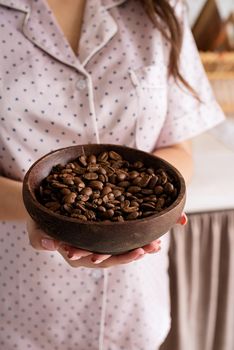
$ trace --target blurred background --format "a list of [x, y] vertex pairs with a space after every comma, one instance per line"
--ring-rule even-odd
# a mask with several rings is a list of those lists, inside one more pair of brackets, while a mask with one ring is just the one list
[[193, 179], [187, 187], [187, 201], [185, 209], [188, 216], [188, 224], [184, 227], [174, 227], [171, 232], [170, 259], [169, 269], [172, 307], [172, 327], [165, 343], [160, 350], [234, 350], [234, 204], [234, 0], [186, 0], [190, 24], [203, 64], [217, 100], [226, 116], [225, 122], [193, 140], [193, 148], [195, 164], [195, 170]]

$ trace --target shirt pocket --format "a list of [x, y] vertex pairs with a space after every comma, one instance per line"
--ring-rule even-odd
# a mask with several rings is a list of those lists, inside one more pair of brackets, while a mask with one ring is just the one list
[[163, 63], [158, 65], [152, 65], [129, 70], [131, 81], [134, 87], [137, 99], [137, 118], [135, 136], [136, 147], [148, 151], [152, 151], [156, 143], [166, 117], [167, 107], [167, 68]]

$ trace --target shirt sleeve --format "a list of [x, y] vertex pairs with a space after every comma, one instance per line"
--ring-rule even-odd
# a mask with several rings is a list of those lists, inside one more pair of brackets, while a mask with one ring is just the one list
[[182, 26], [183, 38], [180, 60], [180, 71], [183, 77], [198, 94], [199, 99], [195, 98], [189, 90], [179, 82], [172, 77], [169, 78], [168, 87], [168, 108], [166, 118], [157, 141], [157, 148], [171, 145], [191, 138], [215, 126], [225, 120], [225, 117], [215, 98], [201, 61], [193, 36], [191, 32], [187, 17], [187, 11], [184, 5], [182, 5], [182, 1], [178, 1], [178, 4], [175, 9]]

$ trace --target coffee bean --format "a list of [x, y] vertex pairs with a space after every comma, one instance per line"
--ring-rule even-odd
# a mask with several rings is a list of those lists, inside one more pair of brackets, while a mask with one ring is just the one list
[[169, 193], [173, 193], [174, 189], [173, 183], [172, 185], [170, 182], [167, 182], [164, 187], [165, 192], [171, 194]]
[[109, 153], [109, 157], [114, 160], [122, 160], [122, 156], [116, 152], [114, 151], [110, 151]]
[[141, 187], [137, 186], [129, 186], [128, 188], [128, 192], [131, 194], [140, 192], [141, 191]]
[[124, 159], [121, 155], [114, 151], [104, 152], [99, 154], [81, 155], [76, 159], [64, 165], [58, 164], [52, 167], [50, 174], [40, 183], [38, 193], [42, 204], [46, 206], [51, 211], [83, 221], [106, 221], [121, 222], [125, 220], [132, 220], [147, 217], [163, 210], [171, 205], [178, 195], [177, 183], [175, 178], [164, 169], [154, 169], [146, 165], [140, 160], [136, 161], [132, 163]]
[[53, 211], [57, 211], [60, 207], [60, 203], [58, 202], [47, 202], [45, 205], [47, 208]]
[[141, 169], [144, 165], [143, 162], [139, 161], [137, 161], [133, 163], [133, 167], [137, 169]]
[[77, 196], [77, 194], [73, 192], [70, 193], [66, 195], [65, 196], [63, 200], [64, 200], [64, 203], [69, 204], [70, 204], [74, 203]]
[[86, 187], [82, 189], [81, 194], [85, 195], [90, 196], [92, 195], [93, 191], [91, 187]]
[[99, 154], [97, 158], [98, 161], [100, 162], [104, 161], [104, 162], [108, 160], [108, 152], [103, 152]]
[[154, 189], [154, 193], [157, 195], [164, 193], [163, 192], [163, 187], [159, 185], [157, 185]]
[[89, 186], [93, 189], [102, 190], [103, 188], [103, 183], [100, 181], [90, 181]]
[[85, 173], [83, 176], [84, 179], [89, 180], [97, 180], [98, 178], [98, 174], [93, 172], [89, 172], [91, 173]]
[[93, 154], [89, 156], [88, 159], [88, 163], [91, 164], [96, 164], [96, 160], [97, 160], [95, 155]]
[[155, 205], [153, 205], [149, 203], [142, 203], [140, 207], [142, 211], [151, 211], [155, 210]]
[[80, 162], [82, 165], [82, 166], [86, 167], [87, 165], [87, 157], [84, 155], [83, 155], [78, 158]]
[[128, 181], [122, 181], [118, 183], [118, 186], [121, 187], [125, 188], [129, 186], [130, 186], [130, 182]]
[[103, 197], [111, 192], [112, 192], [112, 188], [109, 186], [105, 186], [102, 191], [101, 193], [101, 197]]
[[133, 220], [137, 219], [137, 218], [139, 215], [140, 214], [136, 211], [134, 212], [129, 213], [126, 217], [127, 220]]

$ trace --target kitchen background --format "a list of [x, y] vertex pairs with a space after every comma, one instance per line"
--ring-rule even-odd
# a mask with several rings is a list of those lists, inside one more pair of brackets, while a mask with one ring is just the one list
[[183, 229], [178, 225], [171, 231], [170, 261], [169, 270], [171, 282], [172, 316], [172, 329], [161, 350], [234, 350], [234, 204], [234, 0], [187, 0], [189, 20], [203, 63], [215, 95], [226, 115], [226, 121], [217, 127], [201, 136], [194, 138], [193, 143], [195, 166], [195, 171], [193, 179], [187, 188], [187, 201], [185, 209], [189, 219], [188, 223]]

